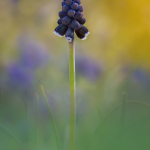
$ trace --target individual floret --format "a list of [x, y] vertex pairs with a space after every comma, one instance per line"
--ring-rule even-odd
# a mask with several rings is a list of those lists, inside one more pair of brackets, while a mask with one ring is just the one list
[[67, 13], [62, 11], [60, 11], [59, 14], [60, 19], [61, 18], [65, 18], [63, 17], [67, 16]]
[[74, 17], [75, 13], [76, 14], [75, 10], [71, 9], [70, 9], [67, 14], [69, 17]]
[[65, 35], [66, 39], [68, 42], [72, 42], [74, 38], [74, 30], [73, 29], [69, 27]]
[[69, 8], [70, 10], [69, 6], [65, 5], [62, 6], [62, 11], [64, 12], [68, 12]]
[[71, 6], [71, 7], [73, 10], [77, 10], [79, 6], [78, 3], [73, 3]]
[[56, 27], [54, 33], [59, 36], [61, 37], [64, 36], [68, 28], [67, 26], [60, 24], [60, 25]]
[[71, 22], [71, 27], [72, 29], [77, 30], [81, 28], [81, 26], [79, 22], [75, 19]]
[[62, 20], [62, 24], [65, 25], [69, 25], [71, 22], [71, 18], [69, 16], [65, 16]]
[[82, 25], [81, 24], [81, 28], [77, 30], [75, 30], [76, 34], [79, 38], [83, 40], [87, 38], [87, 36], [89, 33], [88, 29], [84, 26]]

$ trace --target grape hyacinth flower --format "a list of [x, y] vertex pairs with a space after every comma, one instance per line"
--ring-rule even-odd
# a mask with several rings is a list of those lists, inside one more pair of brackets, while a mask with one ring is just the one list
[[69, 133], [69, 150], [74, 150], [75, 148], [75, 127], [76, 109], [75, 88], [75, 56], [74, 37], [74, 32], [76, 33], [77, 37], [83, 40], [87, 38], [87, 36], [89, 33], [88, 29], [84, 26], [83, 26], [86, 21], [86, 20], [83, 16], [83, 7], [79, 4], [81, 4], [81, 1], [79, 0], [63, 0], [62, 5], [62, 11], [59, 12], [59, 17], [60, 17], [57, 22], [58, 24], [58, 25], [55, 29], [54, 33], [59, 36], [61, 37], [65, 35], [67, 42], [68, 40], [69, 48], [69, 71], [70, 89], [70, 114]]
[[60, 17], [57, 22], [58, 24], [58, 25], [55, 29], [54, 33], [59, 36], [61, 37], [65, 35], [66, 39], [68, 42], [72, 42], [74, 39], [74, 32], [76, 33], [77, 37], [83, 40], [87, 38], [87, 36], [89, 33], [88, 29], [84, 26], [83, 25], [85, 24], [86, 20], [83, 16], [83, 7], [79, 4], [81, 4], [81, 1], [79, 0], [64, 0], [62, 3], [62, 11], [59, 12], [59, 17]]

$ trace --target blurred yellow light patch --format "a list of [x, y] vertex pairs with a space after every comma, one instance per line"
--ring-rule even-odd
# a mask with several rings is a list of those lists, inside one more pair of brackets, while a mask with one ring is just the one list
[[[81, 49], [76, 51], [81, 51], [90, 55], [100, 60], [104, 61], [109, 65], [114, 65], [118, 64], [122, 62], [128, 62], [132, 65], [139, 65], [145, 67], [150, 67], [150, 18], [150, 0], [121, 0], [123, 1], [118, 0], [110, 1], [112, 0], [90, 1], [82, 0], [82, 4], [84, 8], [84, 15], [87, 21], [86, 25], [91, 33], [86, 41], [82, 41], [76, 38], [76, 45]], [[61, 50], [66, 48], [67, 44], [64, 38], [59, 38], [54, 35], [53, 32], [54, 29], [57, 24], [58, 14], [57, 16], [58, 10], [61, 10], [61, 6], [60, 2], [44, 0], [33, 1], [26, 0], [22, 0], [16, 5], [9, 3], [12, 1], [1, 1], [0, 4], [1, 7], [0, 12], [0, 18], [1, 22], [0, 27], [0, 39], [1, 47], [3, 47], [2, 51], [8, 55], [12, 49], [13, 43], [19, 35], [21, 33], [27, 30], [36, 35], [39, 39], [44, 41], [49, 47], [52, 51], [56, 52], [55, 48], [57, 42], [61, 47], [56, 51], [64, 52]]]

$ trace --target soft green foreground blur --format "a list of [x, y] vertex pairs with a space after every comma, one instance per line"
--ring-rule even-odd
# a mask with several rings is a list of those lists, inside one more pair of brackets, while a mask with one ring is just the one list
[[[115, 0], [112, 1], [108, 0], [91, 1], [81, 0], [84, 11], [84, 16], [87, 21], [85, 25], [89, 30], [90, 34], [84, 42], [75, 36], [76, 58], [76, 150], [146, 150], [150, 149], [150, 83], [150, 1], [146, 0], [121, 0], [123, 1]], [[64, 37], [57, 37], [53, 32], [57, 25], [58, 13], [61, 9], [61, 0], [0, 0], [0, 150], [57, 150], [55, 136], [51, 120], [39, 86], [43, 85], [55, 120], [58, 132], [60, 144], [60, 150], [67, 150], [68, 145], [69, 119], [69, 103], [68, 44]], [[36, 92], [39, 97], [39, 109], [37, 110]], [[126, 103], [122, 104], [125, 99]]]

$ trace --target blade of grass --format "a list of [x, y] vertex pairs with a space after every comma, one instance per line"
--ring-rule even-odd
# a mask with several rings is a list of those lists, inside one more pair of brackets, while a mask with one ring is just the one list
[[57, 130], [56, 126], [53, 115], [52, 116], [52, 112], [48, 103], [48, 102], [44, 89], [42, 85], [41, 84], [41, 89], [43, 97], [49, 112], [49, 114], [51, 118], [54, 130], [56, 139], [57, 149], [59, 150], [59, 144]]
[[4, 126], [0, 125], [0, 128], [12, 137], [20, 144], [21, 144], [21, 141], [11, 132], [6, 128]]

